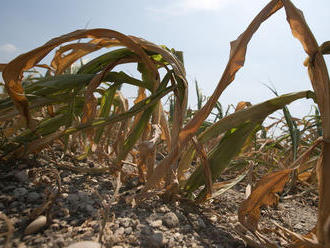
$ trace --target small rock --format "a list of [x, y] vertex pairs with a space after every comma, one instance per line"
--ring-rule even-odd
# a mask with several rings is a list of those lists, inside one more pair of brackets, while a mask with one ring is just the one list
[[47, 220], [46, 216], [39, 216], [39, 217], [29, 224], [26, 228], [24, 232], [25, 235], [27, 235], [38, 232], [41, 229], [46, 225], [47, 221]]
[[125, 227], [129, 227], [130, 225], [130, 219], [128, 218], [124, 218], [120, 219], [120, 224]]
[[40, 195], [38, 193], [34, 192], [30, 192], [27, 196], [27, 201], [32, 202], [33, 202], [37, 201], [40, 197]]
[[173, 237], [171, 237], [168, 242], [167, 245], [168, 243], [168, 247], [174, 247], [175, 246], [175, 242]]
[[10, 204], [10, 208], [12, 211], [14, 207], [15, 208], [19, 206], [20, 205], [19, 201], [14, 201]]
[[83, 202], [92, 204], [94, 203], [94, 199], [93, 201], [88, 194], [88, 193], [81, 191], [80, 192], [79, 190], [78, 195], [81, 201], [83, 201]]
[[81, 242], [77, 242], [72, 244], [67, 247], [68, 248], [101, 248], [101, 244], [97, 242], [91, 241], [79, 241]]
[[159, 212], [164, 213], [170, 212], [170, 209], [165, 205], [164, 205], [158, 208], [158, 210]]
[[197, 221], [199, 228], [204, 229], [202, 228], [206, 228], [206, 225], [202, 218], [199, 217]]
[[213, 222], [217, 222], [218, 218], [216, 215], [212, 215], [210, 218], [211, 221]]
[[15, 174], [15, 176], [18, 180], [18, 181], [23, 183], [28, 181], [28, 176], [26, 171], [24, 170], [22, 171], [20, 171]]
[[131, 234], [133, 230], [132, 227], [129, 227], [125, 228], [125, 232], [124, 230], [125, 234], [129, 234], [127, 235]]
[[115, 231], [115, 236], [122, 236], [124, 234], [125, 230], [123, 227], [121, 227]]
[[70, 177], [64, 177], [63, 179], [62, 177], [62, 182], [65, 183], [70, 183], [71, 179]]
[[183, 235], [179, 233], [175, 233], [174, 236], [175, 239], [179, 241], [181, 241], [183, 239]]
[[190, 232], [192, 229], [192, 227], [188, 224], [183, 226], [182, 227], [183, 232]]
[[237, 223], [238, 219], [237, 216], [231, 216], [228, 218], [231, 223]]
[[175, 213], [171, 212], [167, 213], [163, 216], [163, 221], [166, 226], [171, 227], [175, 227], [179, 224], [179, 220]]
[[156, 220], [151, 222], [150, 221], [150, 226], [154, 227], [158, 227], [162, 226], [162, 220]]
[[185, 222], [187, 220], [185, 215], [181, 212], [177, 210], [176, 212], [175, 210], [175, 213], [178, 218], [180, 222]]
[[164, 238], [162, 233], [158, 232], [157, 232], [153, 234], [149, 237], [148, 241], [151, 243], [149, 243], [150, 247], [163, 247], [164, 245]]
[[20, 198], [26, 195], [28, 191], [27, 192], [26, 188], [22, 187], [18, 188], [16, 188], [13, 193], [16, 198]]
[[57, 223], [55, 223], [51, 225], [51, 228], [54, 230], [60, 230], [60, 225]]
[[79, 200], [79, 196], [76, 194], [69, 194], [67, 198], [68, 201], [73, 204], [78, 202]]
[[63, 237], [58, 237], [55, 241], [54, 239], [54, 243], [59, 247], [64, 247], [65, 241]]
[[67, 193], [63, 193], [61, 194], [64, 199], [68, 197], [70, 195]]
[[95, 209], [92, 205], [88, 204], [85, 206], [86, 211], [90, 214], [94, 213], [95, 211]]
[[14, 190], [15, 188], [16, 190], [16, 187], [11, 185], [8, 186], [3, 188], [3, 191], [6, 192], [10, 192]]
[[141, 225], [141, 233], [147, 235], [151, 235], [152, 233], [152, 231], [150, 227], [149, 226], [145, 226]]

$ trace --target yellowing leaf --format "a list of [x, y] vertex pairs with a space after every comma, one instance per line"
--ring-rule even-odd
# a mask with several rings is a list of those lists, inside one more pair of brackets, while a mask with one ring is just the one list
[[240, 222], [247, 228], [252, 231], [257, 230], [260, 213], [260, 207], [264, 205], [268, 205], [270, 206], [276, 204], [278, 200], [276, 193], [281, 192], [283, 189], [285, 184], [288, 180], [292, 169], [287, 169], [282, 171], [276, 172], [265, 176], [256, 184], [255, 188], [252, 192], [248, 199], [242, 202], [239, 208], [238, 217]]

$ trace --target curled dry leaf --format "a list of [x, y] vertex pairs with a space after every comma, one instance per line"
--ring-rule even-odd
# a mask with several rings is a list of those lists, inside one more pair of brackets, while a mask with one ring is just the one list
[[214, 107], [218, 99], [227, 86], [233, 81], [237, 72], [240, 68], [244, 66], [246, 52], [248, 44], [253, 35], [258, 29], [261, 24], [273, 14], [282, 7], [281, 1], [273, 0], [256, 16], [244, 33], [239, 36], [237, 40], [231, 42], [231, 46], [230, 57], [228, 63], [216, 88], [212, 95], [202, 109], [196, 113], [194, 117], [189, 122], [180, 133], [180, 142], [184, 143], [183, 141], [189, 140], [191, 136], [195, 134], [205, 119], [207, 118]]
[[[121, 44], [117, 41], [119, 40], [99, 39], [94, 39], [87, 43], [75, 43], [60, 47], [56, 52], [56, 53], [51, 63], [51, 65], [55, 70], [55, 74], [61, 74], [64, 70], [70, 66], [76, 61], [87, 54], [98, 50], [104, 47], [110, 47]], [[69, 50], [70, 52], [71, 53], [65, 55]]]
[[[273, 222], [277, 227], [280, 230], [277, 230], [278, 234], [280, 232], [284, 233], [286, 241], [289, 243], [288, 247], [297, 248], [326, 248], [320, 244], [319, 243], [315, 233], [316, 233], [316, 227], [307, 234], [306, 235], [302, 235], [294, 232], [284, 227], [283, 227], [275, 222]], [[280, 234], [282, 237], [284, 236]]]
[[329, 233], [325, 232], [326, 221], [330, 216], [330, 180], [329, 182], [330, 174], [330, 82], [327, 67], [324, 59], [322, 53], [326, 53], [328, 42], [320, 48], [313, 34], [307, 24], [301, 11], [295, 7], [291, 1], [287, 0], [282, 0], [286, 12], [287, 20], [290, 26], [293, 36], [297, 38], [301, 43], [305, 51], [310, 58], [307, 64], [309, 76], [315, 93], [321, 117], [323, 137], [325, 142], [323, 143], [322, 156], [321, 154], [322, 159], [319, 168], [319, 194], [320, 198], [317, 234], [320, 243], [328, 247], [330, 246], [330, 242]]
[[292, 169], [287, 169], [282, 171], [276, 172], [265, 176], [256, 184], [255, 188], [250, 195], [247, 200], [242, 202], [239, 208], [238, 217], [240, 222], [247, 228], [252, 231], [257, 231], [258, 223], [260, 215], [260, 207], [264, 205], [268, 205], [270, 206], [276, 204], [278, 200], [276, 193], [281, 192], [289, 178]]
[[135, 53], [148, 68], [154, 80], [159, 79], [158, 70], [157, 72], [156, 67], [141, 46], [134, 42], [132, 38], [116, 31], [105, 29], [85, 29], [83, 30], [78, 30], [53, 39], [42, 46], [19, 56], [7, 64], [3, 70], [3, 77], [6, 89], [9, 95], [22, 115], [26, 118], [28, 127], [33, 129], [33, 125], [31, 121], [31, 115], [28, 106], [29, 104], [24, 92], [22, 85], [22, 77], [23, 71], [30, 69], [40, 61], [52, 50], [60, 44], [83, 38], [100, 38], [117, 40], [123, 45]]

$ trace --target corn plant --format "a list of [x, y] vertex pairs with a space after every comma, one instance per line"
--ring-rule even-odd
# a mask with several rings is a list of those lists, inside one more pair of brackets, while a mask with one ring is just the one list
[[[238, 216], [241, 223], [252, 232], [257, 233], [261, 206], [273, 204], [276, 200], [275, 193], [282, 192], [284, 187], [293, 171], [303, 172], [301, 165], [318, 147], [322, 146], [317, 163], [320, 199], [317, 229], [317, 241], [295, 234], [290, 233], [294, 240], [299, 240], [304, 246], [295, 245], [299, 247], [329, 247], [330, 193], [330, 103], [329, 76], [322, 54], [329, 54], [329, 41], [319, 47], [302, 14], [289, 0], [272, 0], [254, 19], [238, 39], [232, 42], [228, 63], [214, 92], [205, 102], [196, 82], [196, 91], [199, 101], [197, 110], [187, 114], [187, 86], [182, 53], [165, 47], [156, 45], [143, 39], [106, 29], [89, 29], [79, 30], [53, 39], [42, 46], [19, 56], [7, 64], [0, 65], [9, 98], [0, 100], [0, 119], [5, 140], [1, 155], [3, 159], [21, 157], [38, 151], [55, 140], [59, 140], [67, 150], [71, 143], [81, 142], [80, 159], [95, 154], [112, 159], [109, 167], [100, 171], [110, 173], [124, 180], [123, 161], [131, 154], [134, 159], [138, 158], [137, 165], [141, 182], [145, 183], [143, 190], [135, 198], [138, 203], [151, 194], [164, 191], [168, 197], [179, 195], [192, 198], [198, 202], [207, 200], [220, 194], [243, 179], [250, 169], [247, 163], [240, 163], [243, 172], [235, 178], [222, 184], [217, 181], [225, 169], [236, 167], [233, 161], [245, 154], [254, 154], [254, 159], [261, 159], [255, 154], [264, 149], [283, 149], [283, 141], [287, 136], [280, 141], [268, 140], [258, 147], [257, 140], [267, 139], [267, 132], [262, 124], [266, 117], [290, 103], [301, 98], [313, 98], [318, 106], [314, 121], [317, 132], [309, 126], [307, 130], [322, 137], [309, 139], [310, 148], [298, 154], [298, 144], [294, 130], [298, 130], [288, 111], [284, 111], [293, 146], [293, 161], [280, 171], [265, 175], [255, 186], [248, 199], [241, 203]], [[261, 24], [283, 7], [293, 34], [301, 43], [308, 56], [305, 62], [314, 91], [305, 91], [286, 94], [255, 105], [244, 102], [240, 103], [233, 114], [224, 114], [218, 100], [228, 85], [234, 81], [236, 73], [244, 64], [248, 43]], [[75, 72], [69, 70], [73, 63], [86, 55], [105, 47], [111, 50], [82, 66]], [[136, 85], [138, 93], [133, 106], [129, 108], [127, 100], [119, 90], [123, 84]], [[121, 71], [115, 71], [115, 66], [135, 62], [140, 78], [136, 78]], [[47, 70], [46, 75], [39, 77], [24, 77], [23, 73], [41, 66]], [[167, 95], [171, 95], [170, 114], [168, 118], [160, 100]], [[219, 113], [214, 122], [202, 128], [213, 109], [218, 109]], [[161, 148], [161, 139], [166, 142], [166, 152], [163, 159], [156, 161], [156, 156]], [[58, 46], [50, 65], [40, 63], [44, 57]], [[61, 45], [65, 43], [88, 38], [88, 41]], [[165, 74], [161, 79], [159, 69], [165, 69]], [[192, 160], [199, 161], [197, 165], [193, 165]], [[257, 134], [263, 129], [263, 137]]]

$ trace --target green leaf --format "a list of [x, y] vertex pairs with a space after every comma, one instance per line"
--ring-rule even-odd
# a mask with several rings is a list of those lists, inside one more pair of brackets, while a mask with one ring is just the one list
[[[237, 155], [240, 151], [245, 142], [249, 136], [256, 128], [261, 122], [252, 122], [248, 121], [235, 128], [228, 130], [225, 135], [217, 145], [209, 152], [208, 157], [210, 167], [212, 174], [212, 180], [213, 182], [221, 175], [222, 171], [226, 168], [233, 157]], [[203, 169], [200, 165], [189, 178], [184, 187], [184, 191], [191, 192], [197, 189], [205, 183], [205, 179], [203, 175]]]

